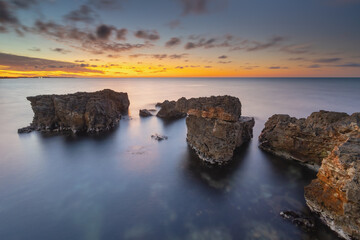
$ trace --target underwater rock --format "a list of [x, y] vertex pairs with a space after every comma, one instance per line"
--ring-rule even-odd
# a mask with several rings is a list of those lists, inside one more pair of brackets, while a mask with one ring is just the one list
[[294, 224], [300, 227], [306, 231], [309, 231], [313, 229], [315, 225], [314, 223], [314, 219], [308, 216], [305, 216], [304, 214], [293, 211], [284, 211], [280, 212], [280, 214], [283, 218], [288, 220], [292, 222]]
[[260, 143], [259, 147], [264, 150], [285, 158], [296, 160], [306, 164], [311, 165], [318, 169], [321, 164], [323, 158], [327, 157], [335, 146], [338, 146], [346, 141], [351, 133], [355, 131], [359, 128], [360, 118], [360, 113], [355, 113], [350, 116], [346, 113], [323, 111], [312, 113], [307, 119], [302, 118], [297, 119], [288, 115], [276, 114], [269, 118], [259, 138]]
[[[90, 132], [107, 130], [117, 125], [121, 117], [121, 113], [126, 113], [130, 104], [127, 93], [120, 93], [109, 89], [104, 90], [91, 93], [83, 92], [78, 92], [73, 94], [61, 95], [41, 95], [27, 98], [31, 103], [34, 114], [33, 121], [28, 129], [32, 129], [40, 131], [61, 131], [72, 130], [73, 132], [84, 131]], [[18, 129], [18, 132], [24, 132], [26, 128]]]
[[169, 138], [167, 136], [156, 134], [152, 135], [151, 134], [151, 138], [154, 138], [152, 139], [159, 141], [166, 140]]

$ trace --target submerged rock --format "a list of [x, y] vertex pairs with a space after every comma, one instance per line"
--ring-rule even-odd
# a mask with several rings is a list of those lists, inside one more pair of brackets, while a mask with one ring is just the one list
[[292, 222], [294, 224], [302, 228], [303, 230], [308, 231], [312, 230], [313, 229], [315, 225], [314, 223], [314, 219], [301, 213], [296, 212], [292, 211], [284, 211], [280, 212], [280, 214], [283, 218], [288, 220]]
[[341, 236], [346, 239], [360, 239], [360, 132], [358, 127], [358, 131], [349, 137], [343, 144], [336, 146], [328, 157], [324, 158], [316, 179], [311, 182], [305, 189], [305, 195], [306, 203], [312, 211], [319, 213], [321, 218], [331, 229], [335, 231]]
[[159, 141], [166, 140], [169, 138], [167, 136], [156, 134], [152, 135], [151, 134], [151, 138], [154, 138], [152, 139]]
[[153, 116], [153, 115], [149, 110], [145, 109], [141, 109], [140, 111], [139, 109], [139, 115], [142, 117], [146, 117]]
[[[121, 93], [113, 91], [109, 89], [104, 90], [91, 93], [79, 92], [73, 94], [61, 95], [41, 95], [33, 97], [26, 97], [31, 103], [34, 114], [33, 122], [31, 123], [30, 128], [41, 131], [57, 131], [72, 130], [73, 132], [82, 131], [86, 131], [90, 132], [107, 130], [117, 125], [121, 117], [121, 114], [127, 112], [130, 103], [128, 98], [127, 93]], [[22, 132], [24, 128], [17, 131]]]
[[191, 99], [181, 98], [176, 101], [165, 101], [157, 106], [161, 105], [161, 109], [156, 116], [169, 119], [180, 118], [188, 116], [186, 120], [187, 130], [187, 142], [196, 152], [199, 157], [203, 160], [210, 163], [224, 164], [229, 161], [232, 157], [235, 149], [251, 139], [253, 135], [254, 118], [246, 117], [241, 117], [241, 103], [238, 98], [230, 96], [211, 96], [212, 97], [189, 98]]
[[286, 115], [276, 114], [269, 118], [259, 138], [260, 143], [259, 147], [264, 150], [285, 158], [297, 160], [306, 164], [312, 165], [319, 169], [322, 159], [330, 154], [333, 148], [346, 141], [349, 135], [358, 128], [359, 120], [358, 114], [349, 115], [345, 113], [321, 111], [312, 113], [307, 119], [302, 118], [298, 119]]

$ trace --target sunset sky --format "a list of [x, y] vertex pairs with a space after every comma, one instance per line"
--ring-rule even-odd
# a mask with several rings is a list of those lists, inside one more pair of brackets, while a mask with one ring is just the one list
[[360, 0], [155, 0], [0, 0], [0, 76], [5, 77], [56, 76], [63, 77], [360, 77]]

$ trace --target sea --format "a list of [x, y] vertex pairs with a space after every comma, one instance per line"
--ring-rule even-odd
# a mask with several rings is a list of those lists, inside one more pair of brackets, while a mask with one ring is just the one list
[[[360, 111], [360, 78], [130, 78], [108, 79], [62, 78], [26, 78], [22, 79], [0, 79], [0, 240], [117, 240], [150, 239], [189, 240], [286, 239], [338, 239], [337, 235], [317, 219], [314, 230], [305, 230], [282, 218], [279, 213], [285, 209], [311, 214], [304, 200], [304, 189], [316, 176], [316, 172], [296, 162], [274, 156], [259, 149], [258, 137], [267, 119], [274, 114], [288, 114], [295, 117], [306, 117], [315, 111], [324, 110], [345, 112], [350, 114]], [[204, 164], [186, 143], [186, 126], [185, 119], [166, 121], [156, 117], [139, 118], [139, 109], [155, 108], [155, 103], [167, 100], [176, 100], [181, 97], [199, 97], [213, 95], [230, 95], [238, 97], [242, 104], [242, 115], [255, 117], [254, 138], [236, 151], [230, 165], [221, 167]], [[18, 134], [17, 129], [29, 125], [33, 117], [31, 106], [25, 97], [43, 94], [64, 94], [82, 91], [90, 92], [107, 89], [128, 93], [130, 104], [129, 113], [120, 120], [119, 126], [108, 132], [96, 134], [54, 134], [35, 132], [27, 134]], [[150, 137], [155, 133], [168, 136], [167, 140], [158, 142]]]

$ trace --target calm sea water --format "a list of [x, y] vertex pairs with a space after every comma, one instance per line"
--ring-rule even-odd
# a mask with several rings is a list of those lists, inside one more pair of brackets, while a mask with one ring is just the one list
[[[308, 212], [303, 195], [303, 188], [315, 177], [315, 173], [299, 164], [272, 156], [258, 149], [258, 137], [268, 117], [276, 113], [286, 113], [298, 117], [306, 117], [312, 112], [322, 109], [352, 113], [360, 110], [360, 79], [2, 79], [0, 86], [0, 240], [35, 240], [162, 239], [225, 239], [337, 239], [336, 235], [318, 221], [316, 231], [306, 232], [279, 217], [279, 211], [288, 209]], [[184, 119], [170, 122], [165, 122], [155, 117], [140, 119], [137, 112], [141, 108], [153, 108], [155, 103], [166, 99], [175, 100], [183, 96], [194, 97], [226, 94], [239, 97], [243, 106], [243, 115], [255, 117], [254, 139], [237, 152], [231, 165], [219, 169], [203, 165], [186, 143], [186, 127]], [[129, 117], [120, 121], [119, 127], [108, 133], [99, 135], [63, 135], [51, 136], [35, 132], [18, 136], [17, 129], [28, 125], [32, 120], [33, 114], [26, 96], [42, 94], [61, 94], [82, 91], [97, 91], [105, 88], [127, 92], [131, 101]], [[149, 137], [155, 133], [163, 134], [169, 137], [168, 141], [156, 142]]]

